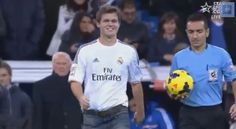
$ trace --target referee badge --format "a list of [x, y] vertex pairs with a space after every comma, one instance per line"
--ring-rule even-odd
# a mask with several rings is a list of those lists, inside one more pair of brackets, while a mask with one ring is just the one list
[[218, 70], [216, 69], [209, 69], [208, 72], [209, 81], [216, 81], [218, 77]]

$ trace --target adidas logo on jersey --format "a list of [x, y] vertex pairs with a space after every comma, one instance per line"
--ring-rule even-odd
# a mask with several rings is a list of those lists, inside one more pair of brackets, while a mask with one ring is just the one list
[[92, 61], [95, 63], [95, 62], [99, 62], [98, 58], [96, 58]]

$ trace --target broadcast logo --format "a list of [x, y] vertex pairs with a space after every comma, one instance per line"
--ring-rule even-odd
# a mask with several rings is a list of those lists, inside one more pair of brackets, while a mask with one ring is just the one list
[[208, 13], [211, 14], [211, 17], [216, 19], [218, 18], [231, 17], [235, 17], [235, 3], [233, 2], [213, 2], [212, 6], [211, 4], [210, 6], [206, 1], [205, 4], [201, 6], [201, 8], [200, 12], [204, 13]]

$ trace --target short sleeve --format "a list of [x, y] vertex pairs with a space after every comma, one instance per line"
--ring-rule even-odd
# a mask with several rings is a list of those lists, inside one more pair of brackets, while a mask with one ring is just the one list
[[142, 76], [142, 75], [139, 65], [139, 59], [136, 51], [135, 50], [132, 52], [131, 61], [129, 65], [128, 64], [129, 79], [128, 81], [131, 83], [137, 83], [141, 82]]
[[222, 66], [223, 64], [222, 68], [223, 67], [222, 71], [223, 70], [224, 77], [226, 81], [231, 81], [235, 79], [236, 79], [236, 69], [232, 62], [232, 60], [229, 54], [225, 51], [223, 55], [223, 61]]
[[81, 47], [77, 52], [75, 56], [75, 58], [70, 70], [69, 78], [68, 80], [69, 82], [73, 81], [77, 81], [78, 82], [83, 83], [84, 78], [85, 74], [85, 66], [86, 62], [85, 58], [86, 60], [85, 54], [81, 51]]

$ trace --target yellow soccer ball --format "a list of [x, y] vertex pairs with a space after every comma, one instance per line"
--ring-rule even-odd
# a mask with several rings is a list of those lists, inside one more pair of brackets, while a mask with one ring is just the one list
[[167, 77], [166, 82], [166, 88], [169, 95], [174, 98], [181, 99], [186, 98], [192, 90], [193, 88], [193, 79], [188, 72], [187, 72], [183, 70], [176, 70], [174, 71]]

